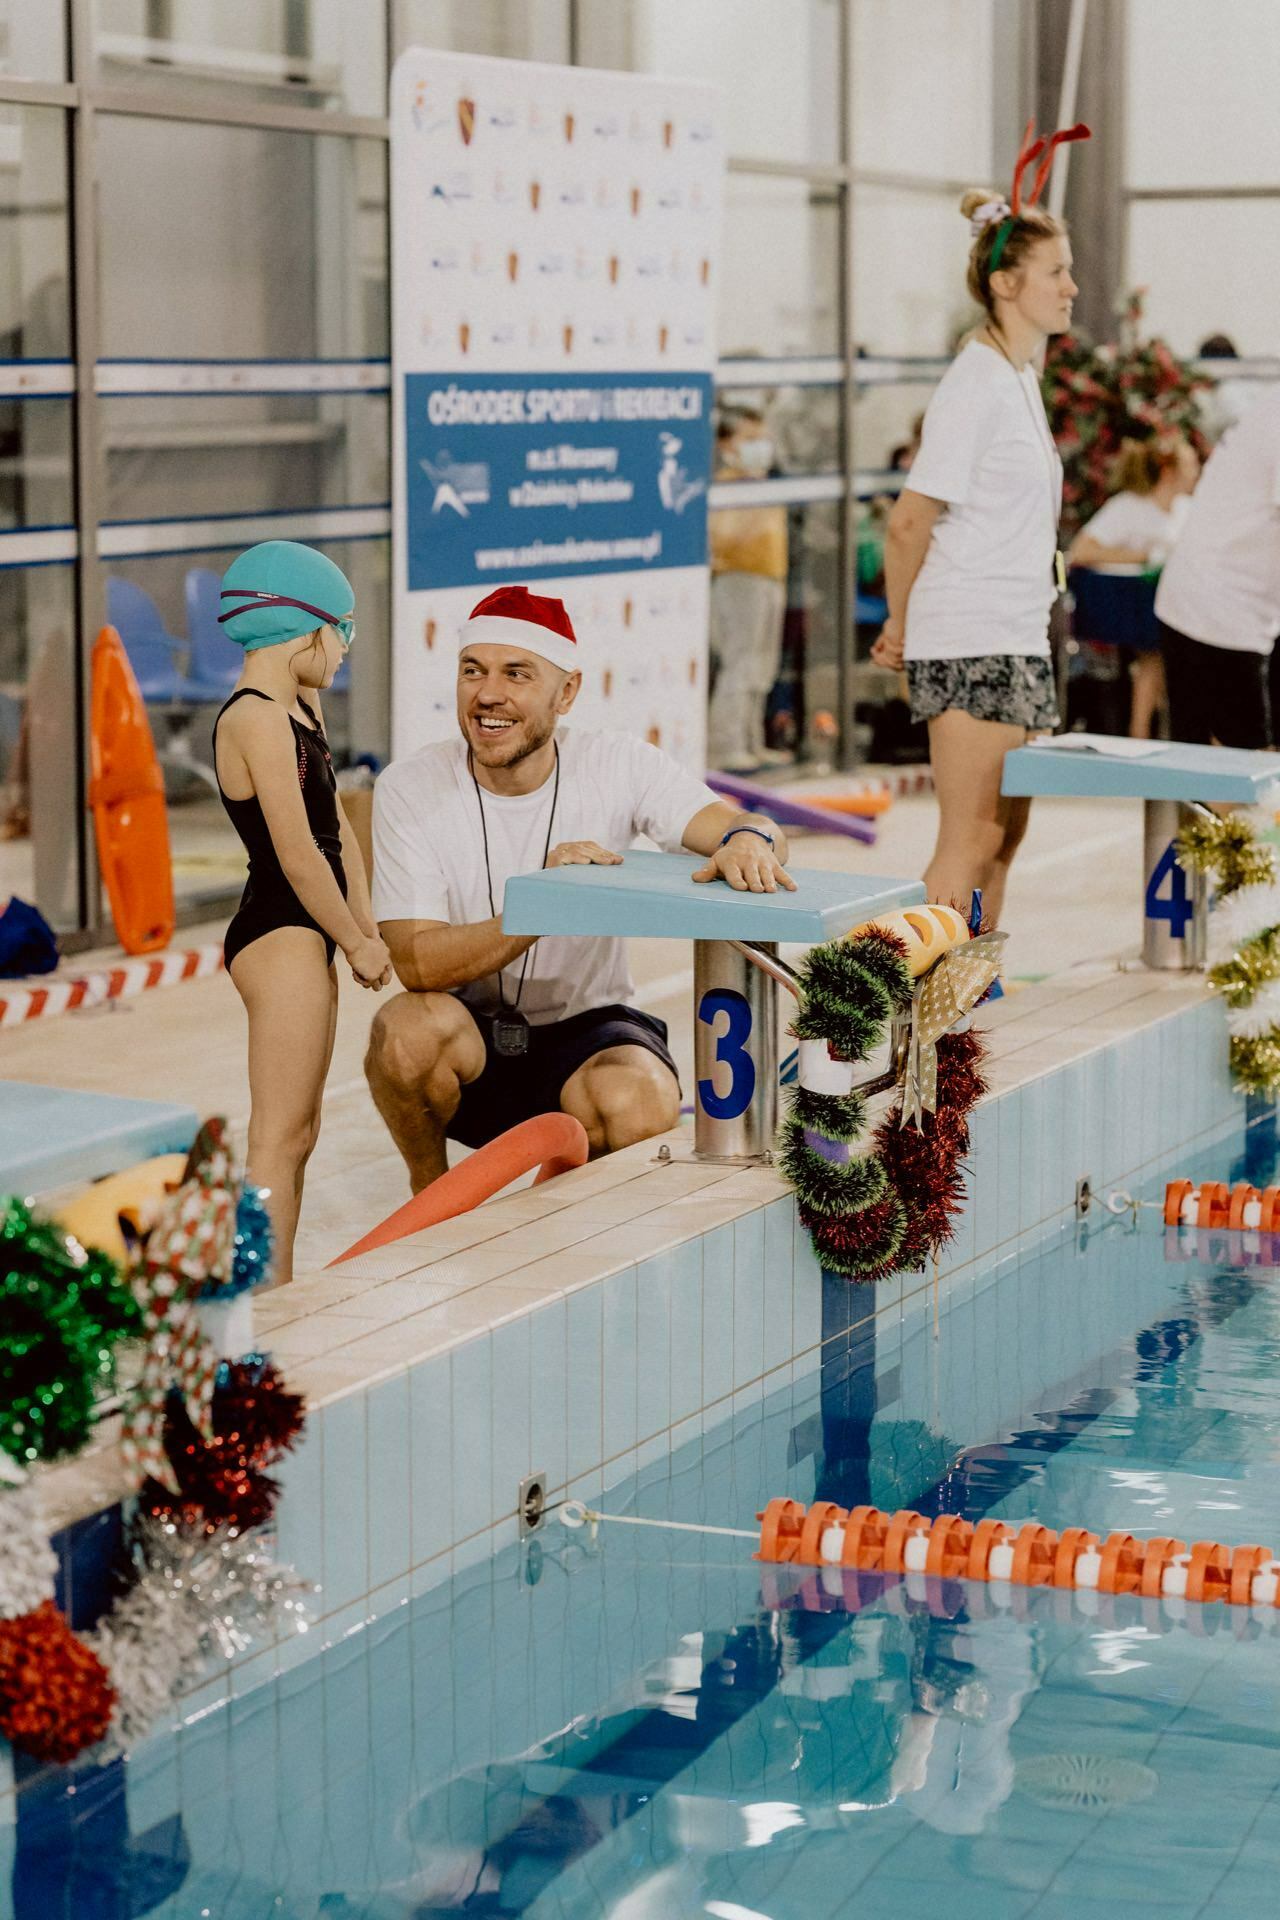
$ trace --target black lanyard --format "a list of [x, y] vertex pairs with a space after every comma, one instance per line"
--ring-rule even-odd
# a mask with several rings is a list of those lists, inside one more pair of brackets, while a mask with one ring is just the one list
[[[475, 774], [472, 753], [468, 750], [468, 767], [475, 789], [481, 824], [487, 887], [491, 916], [496, 918], [486, 818], [481, 789]], [[541, 867], [545, 867], [550, 848], [557, 804], [560, 778], [560, 761], [557, 741], [554, 745], [555, 763], [552, 801]], [[525, 951], [515, 999], [512, 1005], [513, 1010], [519, 1009], [532, 947]], [[503, 1011], [507, 1011], [501, 968], [497, 973], [499, 1005]]]

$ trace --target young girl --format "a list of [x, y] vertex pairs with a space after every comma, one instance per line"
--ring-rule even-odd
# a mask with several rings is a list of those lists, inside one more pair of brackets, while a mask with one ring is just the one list
[[[1184, 521], [1201, 467], [1194, 446], [1182, 435], [1124, 442], [1116, 472], [1116, 490], [1075, 538], [1067, 557], [1068, 567], [1095, 570], [1138, 567], [1150, 571], [1160, 569], [1169, 555]], [[1143, 628], [1133, 641], [1130, 735], [1135, 738], [1151, 738], [1157, 714], [1166, 703], [1164, 671], [1152, 612], [1149, 643]]]
[[251, 1108], [246, 1169], [254, 1182], [268, 1190], [275, 1241], [275, 1284], [292, 1279], [292, 1253], [306, 1164], [319, 1134], [323, 1090], [333, 1048], [339, 994], [333, 956], [340, 946], [359, 984], [378, 990], [390, 979], [390, 958], [373, 922], [367, 878], [356, 840], [337, 803], [335, 778], [315, 693], [330, 685], [355, 634], [353, 591], [334, 563], [303, 544], [275, 541], [253, 547], [233, 561], [222, 582], [220, 623], [245, 650], [245, 662], [236, 689], [214, 722], [215, 767], [224, 806], [249, 855], [249, 881], [225, 936], [225, 963], [248, 1012]]
[[1066, 230], [1035, 202], [1047, 176], [1051, 142], [1025, 209], [1019, 205], [1022, 169], [1047, 145], [1041, 142], [1021, 155], [1010, 203], [978, 190], [961, 202], [973, 236], [967, 285], [987, 316], [943, 377], [925, 414], [922, 443], [891, 515], [886, 546], [887, 622], [872, 652], [878, 664], [906, 667], [913, 718], [926, 720], [940, 817], [936, 847], [924, 878], [928, 897], [967, 909], [974, 889], [983, 890], [986, 915], [999, 921], [1010, 864], [1026, 830], [1030, 801], [1000, 795], [1005, 754], [1058, 721], [1047, 628], [1055, 591], [1055, 564], [1062, 472], [1042, 402], [1036, 365], [1050, 336], [1068, 329], [1076, 288]]

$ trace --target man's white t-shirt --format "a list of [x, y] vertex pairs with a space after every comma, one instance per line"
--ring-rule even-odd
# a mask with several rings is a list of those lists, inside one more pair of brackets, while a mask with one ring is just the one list
[[1084, 532], [1104, 546], [1125, 548], [1146, 553], [1153, 561], [1165, 557], [1173, 547], [1185, 522], [1190, 506], [1190, 497], [1185, 494], [1176, 495], [1167, 510], [1152, 496], [1126, 491], [1111, 497], [1086, 524]]
[[[561, 728], [557, 733], [561, 774], [553, 824], [550, 819], [555, 777], [527, 796], [501, 796], [482, 789], [478, 800], [464, 740], [433, 743], [389, 765], [375, 784], [373, 815], [373, 908], [377, 921], [421, 919], [459, 925], [481, 922], [500, 912], [508, 877], [541, 870], [549, 827], [552, 845], [588, 839], [621, 854], [642, 834], [666, 851], [678, 851], [690, 820], [720, 797], [663, 751], [628, 733]], [[622, 938], [542, 936], [529, 951], [520, 1009], [534, 1026], [562, 1020], [595, 1007], [630, 1003], [634, 990]], [[458, 989], [460, 997], [477, 1010], [494, 1012], [499, 1004], [495, 975]], [[502, 971], [505, 999], [515, 1003], [524, 956]], [[493, 907], [490, 901], [480, 809], [487, 831]]]
[[1037, 372], [1030, 364], [1020, 373], [994, 349], [973, 340], [959, 353], [936, 389], [925, 414], [921, 447], [905, 481], [909, 490], [947, 503], [947, 511], [936, 521], [927, 555], [908, 597], [904, 654], [908, 662], [1005, 654], [1047, 655], [1049, 614], [1055, 594], [1053, 571], [1062, 489], [1062, 467], [1045, 414]]
[[1197, 641], [1225, 649], [1268, 654], [1280, 629], [1280, 387], [1261, 390], [1243, 417], [1229, 429], [1210, 456], [1193, 495], [1184, 528], [1160, 579], [1155, 613], [1168, 626]]

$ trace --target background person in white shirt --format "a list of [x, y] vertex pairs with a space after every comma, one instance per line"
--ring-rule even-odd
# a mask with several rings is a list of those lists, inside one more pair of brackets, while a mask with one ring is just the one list
[[665, 1132], [679, 1119], [679, 1087], [663, 1023], [629, 1004], [634, 991], [620, 937], [506, 936], [501, 923], [503, 892], [509, 876], [564, 865], [616, 865], [637, 836], [645, 833], [666, 851], [685, 849], [708, 857], [692, 878], [758, 892], [791, 889], [785, 836], [767, 817], [735, 811], [660, 749], [623, 732], [559, 730], [581, 687], [576, 637], [562, 602], [512, 586], [485, 597], [462, 629], [457, 688], [458, 740], [433, 743], [386, 768], [373, 794], [374, 912], [404, 991], [381, 1009], [373, 1024], [365, 1068], [373, 1098], [405, 1160], [415, 1193], [446, 1170], [445, 1136], [476, 1147], [527, 1118], [560, 1108], [582, 1121], [595, 1155]]
[[[1163, 567], [1183, 525], [1200, 471], [1200, 456], [1183, 434], [1125, 441], [1115, 470], [1116, 490], [1075, 538], [1067, 557], [1068, 566], [1096, 570], [1139, 567], [1149, 572]], [[1132, 644], [1131, 738], [1151, 738], [1158, 713], [1167, 701], [1162, 657], [1150, 619], [1142, 620], [1140, 637]], [[1112, 634], [1091, 635], [1086, 626], [1083, 637], [1115, 640]]]
[[1261, 389], [1245, 414], [1229, 428], [1208, 459], [1175, 548], [1161, 576], [1156, 603], [1169, 697], [1171, 732], [1175, 740], [1258, 749], [1273, 746], [1269, 661], [1280, 625], [1280, 387]]
[[945, 373], [926, 410], [921, 447], [890, 517], [886, 546], [886, 588], [890, 616], [871, 654], [883, 666], [906, 665], [913, 718], [928, 721], [931, 762], [940, 812], [937, 843], [924, 877], [928, 898], [967, 908], [973, 889], [982, 888], [988, 918], [1000, 918], [1009, 868], [1026, 829], [1030, 802], [1000, 795], [1005, 753], [1059, 723], [1047, 630], [1053, 601], [1062, 469], [1042, 402], [1037, 367], [1048, 338], [1069, 328], [1076, 287], [1067, 232], [1055, 218], [1034, 204], [1016, 215], [996, 196], [973, 189], [960, 204], [974, 234], [967, 285], [988, 316]]

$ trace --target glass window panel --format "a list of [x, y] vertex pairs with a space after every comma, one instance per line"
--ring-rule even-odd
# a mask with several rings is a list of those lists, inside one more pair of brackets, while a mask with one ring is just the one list
[[386, 152], [383, 142], [123, 116], [99, 118], [102, 353], [109, 358], [223, 359], [384, 357], [388, 352], [386, 190]]
[[[243, 886], [245, 864], [241, 845], [228, 821], [212, 781], [212, 726], [220, 700], [234, 683], [235, 661], [228, 667], [226, 686], [206, 701], [155, 698], [148, 707], [165, 776], [176, 893], [182, 905], [225, 899]], [[326, 729], [340, 770], [365, 753], [383, 762], [389, 753], [390, 542], [381, 539], [313, 544], [342, 568], [354, 586], [359, 634], [338, 682], [322, 697]], [[234, 556], [229, 549], [118, 560], [108, 563], [108, 596], [112, 579], [128, 583], [135, 618], [157, 621], [171, 640], [173, 662], [178, 673], [200, 665], [197, 600], [202, 582], [219, 579]], [[127, 648], [131, 637], [120, 604], [114, 610]]]
[[830, 163], [839, 157], [840, 0], [700, 0], [695, 7], [686, 0], [579, 0], [579, 58], [583, 65], [631, 70], [710, 81], [721, 89], [720, 116], [727, 151], [734, 156]]
[[727, 175], [717, 344], [722, 358], [753, 352], [773, 356], [839, 352], [840, 201], [837, 189], [762, 174]]
[[69, 351], [68, 249], [65, 115], [60, 109], [7, 106], [0, 106], [0, 360], [67, 358]]
[[1273, 199], [1130, 203], [1127, 284], [1146, 288], [1145, 324], [1183, 354], [1193, 353], [1205, 336], [1226, 330], [1241, 354], [1272, 355], [1280, 351], [1274, 276], [1259, 267], [1280, 257], [1280, 196]]
[[68, 527], [74, 518], [71, 446], [72, 442], [72, 412], [70, 400], [54, 399], [19, 401], [0, 397], [0, 528]]
[[62, 0], [0, 0], [0, 71], [5, 77], [49, 81], [63, 81], [66, 77], [65, 9]]
[[173, 93], [176, 87], [185, 97], [265, 104], [287, 103], [381, 116], [386, 110], [385, 11], [381, 1], [323, 0], [95, 0], [95, 47], [100, 76], [106, 83]]
[[1280, 10], [1272, 0], [1234, 0], [1229, 10], [1206, 10], [1202, 0], [1127, 0], [1126, 32], [1133, 55], [1129, 62], [1124, 117], [1127, 139], [1127, 176], [1131, 187], [1271, 184], [1280, 179], [1280, 120], [1275, 111], [1276, 76], [1280, 71]]
[[102, 518], [117, 521], [384, 503], [389, 499], [389, 414], [386, 394], [210, 397], [120, 396], [102, 402], [102, 440], [106, 474]]
[[975, 312], [964, 285], [970, 244], [968, 225], [959, 214], [959, 199], [950, 193], [886, 188], [861, 184], [855, 188], [854, 241], [854, 336], [861, 352], [879, 355], [929, 355], [949, 352], [958, 334], [974, 322]]
[[[911, 376], [909, 368], [903, 368], [904, 376], [891, 382], [861, 386], [857, 392], [854, 423], [855, 463], [860, 472], [878, 475], [891, 473], [894, 469], [905, 470], [913, 455], [922, 417], [938, 377], [932, 372]], [[885, 482], [888, 489], [897, 483]]]
[[717, 388], [717, 407], [723, 415], [744, 408], [762, 413], [775, 451], [771, 471], [788, 476], [828, 473], [839, 469], [842, 402], [840, 386], [823, 387], [763, 382], [753, 385]]
[[992, 170], [993, 0], [887, 0], [857, 0], [851, 9], [854, 35], [853, 112], [855, 165], [871, 170], [989, 184]]
[[396, 28], [397, 51], [413, 46], [568, 64], [570, 57], [569, 0], [398, 0]]
[[0, 897], [14, 894], [37, 905], [58, 932], [78, 926], [78, 812], [75, 782], [69, 772], [76, 764], [77, 740], [74, 689], [75, 568], [70, 564], [25, 568], [0, 567]]

